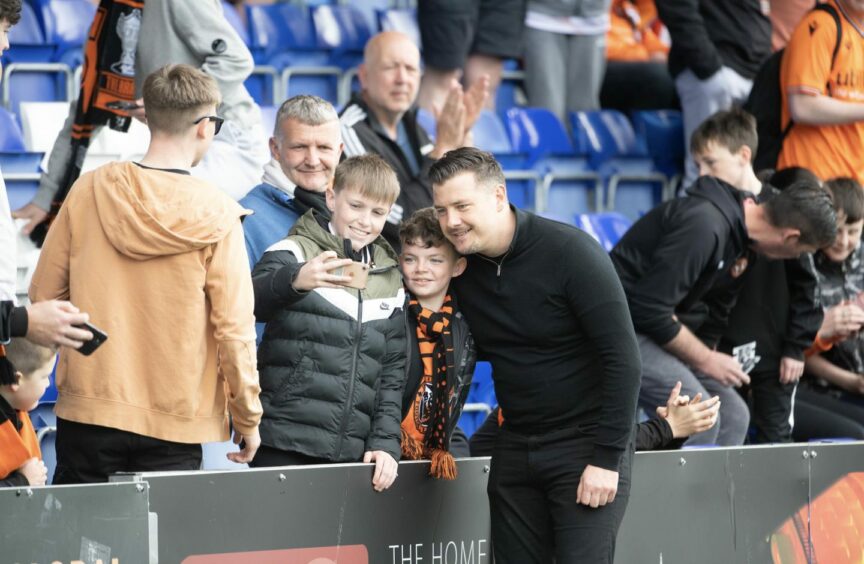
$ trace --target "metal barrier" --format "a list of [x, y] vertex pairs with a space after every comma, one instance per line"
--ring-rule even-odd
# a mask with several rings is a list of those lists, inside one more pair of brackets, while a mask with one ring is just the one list
[[[399, 478], [390, 490], [378, 494], [371, 489], [371, 465], [354, 464], [216, 472], [139, 474], [113, 484], [0, 490], [0, 561], [9, 562], [111, 563], [260, 564], [276, 562], [364, 564], [488, 564], [492, 561], [487, 498], [488, 458], [459, 460], [459, 479], [450, 482], [429, 479], [427, 462], [400, 463]], [[859, 562], [864, 550], [864, 443], [702, 449], [643, 453], [636, 455], [628, 509], [618, 537], [616, 564], [653, 562], [726, 564], [741, 562]]]

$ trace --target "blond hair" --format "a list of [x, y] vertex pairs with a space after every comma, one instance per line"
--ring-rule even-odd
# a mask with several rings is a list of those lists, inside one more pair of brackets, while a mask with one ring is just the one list
[[335, 171], [333, 190], [337, 194], [346, 188], [355, 188], [362, 195], [376, 201], [391, 205], [397, 200], [400, 192], [399, 180], [391, 166], [379, 155], [370, 153], [349, 158], [338, 165]]
[[195, 120], [203, 116], [210, 106], [218, 106], [221, 102], [221, 96], [216, 81], [210, 76], [198, 69], [186, 64], [169, 64], [158, 69], [146, 77], [143, 88], [143, 96], [148, 126], [153, 130], [173, 135], [182, 133], [190, 128]]

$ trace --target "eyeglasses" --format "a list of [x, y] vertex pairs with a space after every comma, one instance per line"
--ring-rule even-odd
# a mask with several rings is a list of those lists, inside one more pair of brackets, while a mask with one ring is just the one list
[[215, 127], [214, 136], [218, 135], [225, 120], [225, 118], [213, 115], [207, 115], [197, 119], [193, 122], [195, 125], [199, 124], [202, 120], [207, 120], [211, 121], [215, 123]]

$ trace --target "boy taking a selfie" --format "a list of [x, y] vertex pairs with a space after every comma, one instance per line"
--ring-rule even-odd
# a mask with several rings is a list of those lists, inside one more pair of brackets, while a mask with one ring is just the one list
[[373, 486], [378, 492], [388, 488], [396, 478], [400, 453], [400, 417], [406, 358], [404, 292], [395, 253], [380, 235], [399, 192], [398, 178], [386, 162], [375, 154], [349, 158], [336, 168], [333, 186], [326, 191], [326, 203], [332, 214], [329, 220], [313, 209], [302, 215], [286, 238], [269, 247], [253, 270], [256, 319], [267, 324], [258, 352], [264, 414], [261, 425], [262, 446], [251, 465], [259, 467], [346, 462], [375, 462]]

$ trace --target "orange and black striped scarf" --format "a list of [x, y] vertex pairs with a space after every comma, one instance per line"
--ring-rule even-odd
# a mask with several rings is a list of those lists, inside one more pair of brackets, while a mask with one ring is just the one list
[[135, 101], [135, 58], [137, 51], [138, 36], [145, 0], [101, 0], [90, 28], [84, 48], [84, 60], [80, 90], [72, 129], [71, 148], [60, 187], [53, 200], [47, 218], [31, 232], [30, 238], [41, 247], [52, 221], [57, 215], [70, 189], [80, 175], [85, 156], [94, 130], [96, 126], [107, 125], [115, 130], [127, 132], [132, 120], [126, 111], [107, 107], [110, 102]]
[[439, 312], [434, 312], [422, 307], [416, 299], [411, 299], [408, 306], [408, 313], [417, 319], [417, 338], [423, 370], [423, 377], [411, 408], [402, 423], [402, 454], [404, 459], [412, 460], [431, 459], [430, 474], [433, 478], [455, 479], [457, 473], [455, 461], [449, 451], [449, 438], [446, 431], [450, 426], [450, 401], [455, 383], [455, 356], [451, 323], [454, 310], [452, 299], [448, 294]]

